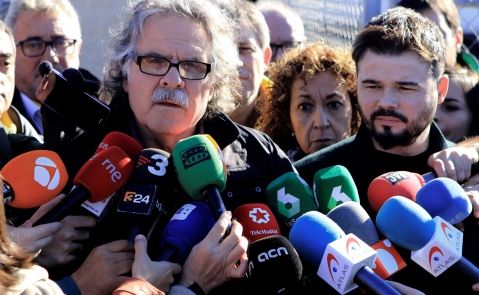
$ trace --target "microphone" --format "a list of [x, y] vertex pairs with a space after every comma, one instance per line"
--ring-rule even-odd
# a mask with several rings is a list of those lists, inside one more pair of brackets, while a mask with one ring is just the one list
[[379, 240], [379, 235], [373, 222], [363, 207], [359, 204], [355, 202], [346, 202], [333, 209], [326, 215], [339, 225], [346, 234], [352, 233], [378, 252], [372, 268], [374, 272], [384, 279], [388, 278], [393, 274], [406, 267], [406, 262], [402, 259], [400, 255], [389, 240]]
[[[116, 146], [126, 153], [129, 158], [135, 159], [142, 149], [142, 145], [135, 139], [124, 133], [113, 131], [105, 136], [100, 143], [97, 148], [94, 154], [97, 154], [102, 151], [112, 146]], [[107, 207], [111, 198], [107, 198], [99, 202], [93, 203], [86, 200], [81, 206], [101, 220], [103, 213]]]
[[293, 288], [298, 285], [302, 276], [303, 268], [301, 261], [296, 251], [290, 242], [284, 236], [270, 236], [254, 241], [248, 248], [248, 253], [249, 261], [247, 275], [248, 281], [258, 294], [278, 294], [287, 288]]
[[385, 173], [373, 179], [368, 188], [368, 200], [373, 210], [378, 211], [385, 201], [391, 197], [399, 195], [410, 199], [414, 201], [416, 200], [416, 194], [425, 183], [424, 179], [419, 174], [406, 171], [396, 171]]
[[211, 209], [217, 220], [221, 214], [226, 211], [220, 192], [224, 190], [226, 185], [226, 171], [221, 152], [217, 144], [211, 136], [203, 134], [198, 134], [179, 141], [173, 148], [173, 161], [175, 166], [179, 181], [184, 190], [195, 200], [201, 200], [206, 198]]
[[185, 204], [174, 214], [164, 229], [161, 241], [159, 255], [154, 257], [153, 260], [158, 261], [166, 261], [178, 263], [182, 265], [185, 261], [193, 247], [206, 237], [216, 221], [209, 207], [204, 202], [196, 201]]
[[289, 233], [289, 239], [298, 252], [300, 256], [312, 263], [314, 266], [319, 265], [317, 274], [332, 287], [341, 294], [348, 292], [354, 289], [358, 286], [355, 282], [360, 282], [378, 294], [401, 294], [393, 288], [371, 270], [370, 266], [373, 264], [376, 252], [353, 234], [345, 235], [344, 231], [333, 221], [322, 213], [315, 211], [310, 211], [299, 217]]
[[[80, 72], [74, 69], [66, 69], [71, 79], [67, 80], [64, 75], [53, 68], [52, 64], [48, 61], [43, 61], [39, 66], [38, 70], [43, 77], [53, 74], [56, 77], [54, 87], [43, 104], [65, 119], [70, 121], [88, 133], [93, 134], [97, 134], [104, 127], [110, 112], [110, 108], [104, 103], [89, 93], [84, 92], [84, 87], [87, 83]], [[65, 99], [66, 92], [69, 96], [68, 99]], [[86, 112], [89, 116], [83, 116]]]
[[0, 171], [0, 173], [3, 177], [3, 189], [4, 202], [13, 207], [18, 208], [35, 208], [47, 202], [61, 193], [68, 180], [68, 174], [64, 165], [57, 153], [47, 150], [36, 150], [24, 153], [10, 160]]
[[479, 282], [479, 269], [468, 260], [462, 256], [462, 241], [463, 233], [437, 215], [433, 220], [424, 208], [416, 203], [406, 198], [399, 196], [395, 196], [386, 201], [379, 211], [376, 219], [376, 223], [379, 230], [394, 243], [402, 247], [412, 251], [410, 258], [431, 274], [436, 277], [454, 265], [475, 282]]
[[299, 216], [306, 212], [317, 209], [317, 206], [314, 201], [312, 190], [304, 180], [296, 172], [287, 172], [274, 180], [267, 186], [266, 193], [270, 207], [274, 214], [285, 223], [288, 228], [290, 228]]
[[133, 166], [131, 159], [119, 148], [115, 146], [111, 146], [105, 150], [95, 155], [88, 161], [84, 164], [76, 175], [73, 181], [75, 186], [68, 195], [63, 198], [59, 203], [48, 212], [37, 220], [34, 225], [42, 224], [59, 221], [68, 215], [68, 211], [74, 207], [78, 206], [87, 199], [91, 202], [97, 202], [106, 198], [122, 187], [131, 173]]
[[117, 208], [117, 212], [128, 220], [128, 231], [127, 240], [134, 243], [135, 237], [142, 232], [145, 225], [153, 216], [157, 216], [159, 214], [153, 214], [153, 206], [159, 208], [158, 212], [163, 210], [163, 206], [157, 195], [160, 190], [171, 183], [172, 177], [171, 173], [167, 173], [168, 169], [170, 154], [162, 150], [150, 148], [141, 151], [136, 160], [135, 167], [128, 181], [121, 192]]
[[416, 202], [428, 212], [432, 217], [439, 216], [449, 223], [454, 224], [461, 222], [472, 212], [472, 205], [470, 200], [463, 188], [454, 180], [447, 178], [440, 177], [430, 181], [423, 186], [417, 193], [416, 198]]
[[260, 239], [271, 236], [281, 235], [280, 227], [274, 215], [268, 206], [264, 204], [258, 203], [252, 204], [247, 204], [239, 206], [233, 213], [232, 215], [236, 220], [242, 224], [243, 228], [243, 234], [250, 242], [254, 242]]
[[130, 136], [124, 133], [116, 131], [112, 131], [107, 134], [102, 140], [99, 145], [95, 153], [96, 154], [106, 149], [111, 146], [116, 146], [120, 148], [132, 159], [136, 157], [142, 150], [142, 146], [137, 140]]
[[359, 197], [357, 189], [353, 179], [346, 167], [339, 165], [336, 165], [324, 168], [317, 171], [314, 176], [313, 185], [314, 196], [319, 208], [318, 210], [325, 214], [338, 205], [342, 203], [350, 201], [359, 202]]

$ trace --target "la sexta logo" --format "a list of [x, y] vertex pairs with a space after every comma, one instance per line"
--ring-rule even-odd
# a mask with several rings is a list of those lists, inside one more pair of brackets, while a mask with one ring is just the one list
[[53, 190], [57, 188], [60, 182], [60, 173], [58, 168], [54, 161], [46, 157], [39, 157], [35, 160], [34, 175], [34, 179], [37, 183], [43, 187], [47, 188], [49, 190]]
[[258, 224], [265, 224], [269, 222], [270, 221], [270, 217], [269, 213], [265, 210], [260, 208], [253, 208], [253, 209], [249, 211], [249, 216], [253, 222], [257, 223]]

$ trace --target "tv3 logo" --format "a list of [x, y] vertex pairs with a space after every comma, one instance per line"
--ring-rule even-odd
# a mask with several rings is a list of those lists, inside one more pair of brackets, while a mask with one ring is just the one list
[[124, 195], [123, 200], [125, 202], [131, 202], [137, 204], [149, 204], [151, 199], [150, 195], [144, 195], [137, 193], [133, 191], [126, 191]]
[[139, 157], [137, 166], [139, 166], [147, 164], [147, 168], [148, 172], [156, 176], [163, 176], [166, 174], [166, 170], [169, 163], [168, 158], [164, 155], [158, 153], [151, 155], [148, 159], [148, 157], [142, 155]]

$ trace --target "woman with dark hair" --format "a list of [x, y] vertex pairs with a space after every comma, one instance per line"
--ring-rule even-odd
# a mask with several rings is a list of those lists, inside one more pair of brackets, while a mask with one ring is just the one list
[[458, 142], [472, 136], [479, 135], [479, 119], [477, 116], [479, 109], [479, 86], [477, 86], [479, 79], [478, 74], [471, 70], [460, 68], [452, 70], [445, 70], [449, 77], [449, 88], [445, 99], [443, 103], [438, 105], [434, 119], [447, 139], [454, 142]]
[[291, 160], [297, 160], [306, 155], [333, 144], [355, 133], [360, 125], [360, 116], [357, 103], [355, 79], [355, 68], [350, 51], [343, 48], [328, 46], [320, 41], [302, 49], [293, 49], [285, 54], [280, 60], [270, 66], [269, 75], [273, 83], [272, 89], [265, 99], [259, 102], [260, 117], [257, 122], [257, 128], [268, 134], [282, 149], [286, 151]]

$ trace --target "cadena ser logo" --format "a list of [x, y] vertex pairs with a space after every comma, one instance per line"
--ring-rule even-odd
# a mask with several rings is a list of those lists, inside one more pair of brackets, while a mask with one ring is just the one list
[[181, 153], [181, 159], [183, 163], [185, 169], [187, 169], [197, 164], [206, 160], [211, 159], [211, 156], [205, 144], [199, 144], [190, 148], [189, 148]]
[[58, 168], [56, 164], [50, 159], [46, 157], [39, 157], [35, 160], [34, 175], [34, 180], [39, 184], [49, 190], [53, 190], [57, 188], [60, 182], [60, 173]]

